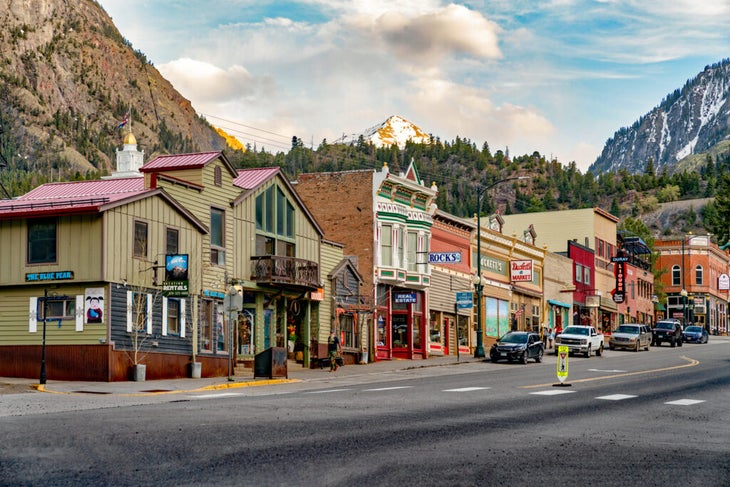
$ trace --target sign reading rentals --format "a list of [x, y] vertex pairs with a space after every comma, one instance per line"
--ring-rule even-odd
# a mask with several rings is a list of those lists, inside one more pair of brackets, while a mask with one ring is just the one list
[[511, 281], [516, 282], [531, 282], [533, 278], [533, 260], [511, 260], [510, 263], [511, 277]]
[[163, 283], [163, 295], [167, 297], [184, 297], [189, 295], [188, 264], [188, 254], [167, 254], [165, 262], [165, 275]]

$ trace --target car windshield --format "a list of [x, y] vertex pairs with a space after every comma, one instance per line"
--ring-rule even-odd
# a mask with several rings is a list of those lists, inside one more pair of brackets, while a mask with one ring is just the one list
[[565, 334], [582, 335], [589, 335], [589, 329], [587, 328], [575, 327], [568, 327], [561, 333]]
[[639, 334], [639, 326], [622, 325], [617, 328], [615, 332], [618, 333]]
[[501, 338], [499, 342], [508, 343], [526, 343], [528, 335], [525, 333], [508, 333]]
[[656, 328], [663, 329], [672, 329], [674, 328], [674, 324], [670, 322], [658, 322]]
[[685, 331], [689, 332], [700, 333], [702, 332], [702, 327], [698, 326], [688, 326]]

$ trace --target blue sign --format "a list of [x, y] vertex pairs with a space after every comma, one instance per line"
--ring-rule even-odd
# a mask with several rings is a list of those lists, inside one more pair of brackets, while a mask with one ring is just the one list
[[473, 292], [456, 292], [456, 304], [458, 309], [469, 309], [473, 307]]
[[25, 275], [26, 279], [26, 282], [42, 281], [59, 280], [69, 280], [74, 279], [74, 275], [73, 271], [56, 271], [58, 272], [36, 273], [28, 273]]
[[450, 264], [461, 263], [461, 252], [430, 252], [429, 255], [429, 264]]
[[394, 295], [394, 302], [400, 304], [417, 303], [417, 297], [416, 292], [395, 292]]

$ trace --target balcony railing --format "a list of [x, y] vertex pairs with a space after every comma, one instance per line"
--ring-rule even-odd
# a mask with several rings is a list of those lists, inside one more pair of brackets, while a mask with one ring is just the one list
[[320, 287], [318, 264], [315, 262], [296, 258], [281, 256], [258, 256], [256, 257], [251, 257], [252, 265], [252, 272], [251, 279], [260, 284], [287, 285], [316, 289]]

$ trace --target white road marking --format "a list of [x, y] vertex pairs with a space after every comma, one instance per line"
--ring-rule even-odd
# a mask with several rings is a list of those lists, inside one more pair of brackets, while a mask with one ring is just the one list
[[588, 369], [588, 371], [600, 372], [615, 373], [624, 373], [628, 371], [624, 370], [611, 370], [593, 369]]
[[460, 388], [443, 390], [443, 392], [469, 392], [481, 390], [486, 390], [491, 388], [489, 387], [463, 387], [465, 388]]
[[546, 390], [542, 391], [532, 392], [529, 394], [536, 395], [542, 395], [549, 396], [565, 394], [576, 392], [575, 390], [559, 389], [553, 389], [549, 390]]
[[685, 406], [698, 404], [706, 401], [702, 400], [684, 399], [682, 399], [680, 400], [679, 400], [667, 402], [664, 404], [671, 405], [680, 405]]
[[395, 386], [393, 387], [387, 387], [381, 388], [367, 389], [363, 390], [366, 392], [373, 391], [382, 391], [395, 390], [411, 388], [414, 386]]
[[346, 389], [335, 389], [327, 390], [311, 391], [307, 391], [304, 393], [309, 394], [321, 394], [325, 393], [342, 392], [352, 390], [350, 389], [344, 388]]
[[600, 396], [595, 399], [608, 400], [616, 401], [623, 400], [637, 397], [639, 396], [634, 395], [616, 394], [612, 394], [614, 395]]
[[208, 394], [204, 394], [200, 395], [188, 396], [192, 399], [201, 399], [214, 398], [227, 397], [242, 396], [245, 394], [241, 393], [232, 393], [228, 392], [230, 393]]

